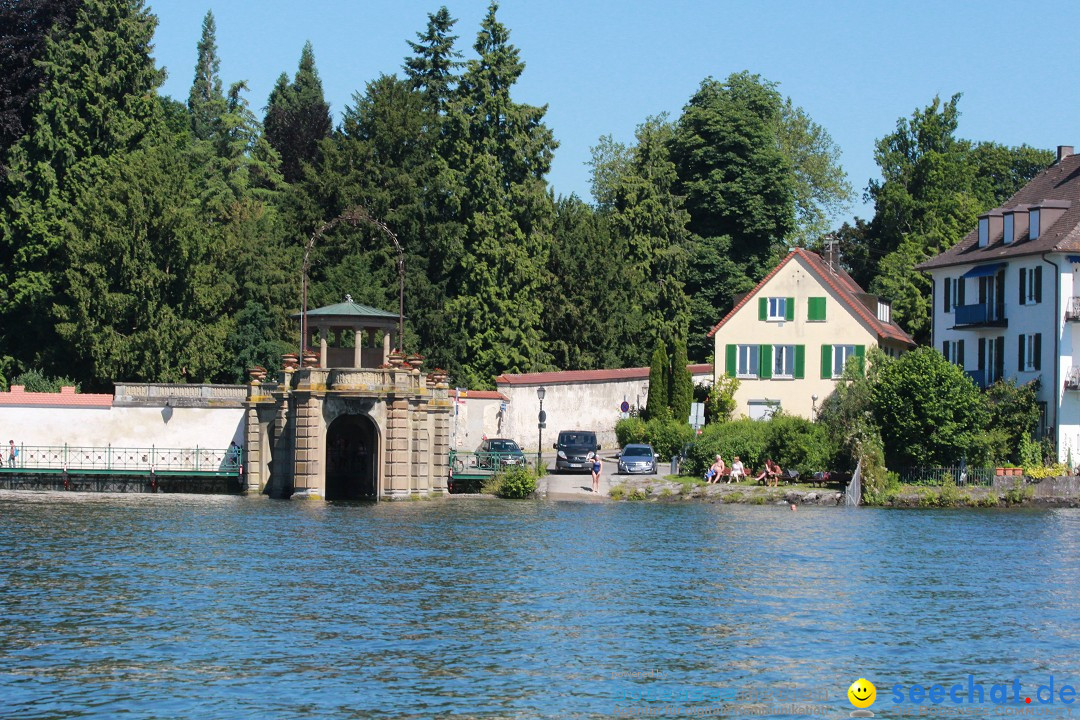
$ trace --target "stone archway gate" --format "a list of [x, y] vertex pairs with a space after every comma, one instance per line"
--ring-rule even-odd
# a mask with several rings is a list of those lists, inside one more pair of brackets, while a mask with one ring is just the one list
[[253, 373], [246, 404], [247, 489], [277, 497], [287, 497], [299, 492], [312, 496], [327, 497], [326, 444], [328, 427], [339, 415], [362, 414], [373, 422], [377, 431], [376, 468], [377, 498], [393, 498], [447, 493], [450, 412], [452, 408], [445, 374], [439, 371], [425, 374], [402, 358], [391, 358], [390, 366], [381, 368], [299, 368], [288, 362], [276, 381], [265, 381], [265, 374]]

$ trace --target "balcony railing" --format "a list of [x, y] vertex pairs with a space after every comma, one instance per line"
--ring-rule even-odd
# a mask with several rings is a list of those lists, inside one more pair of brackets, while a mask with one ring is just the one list
[[991, 303], [979, 303], [970, 305], [959, 305], [955, 307], [954, 327], [979, 327], [994, 326], [1003, 327], [1007, 325], [1007, 321], [1004, 315], [1004, 310]]
[[1075, 322], [1080, 322], [1080, 297], [1070, 297], [1065, 312], [1065, 317], [1066, 321]]
[[981, 389], [985, 389], [988, 385], [987, 380], [987, 374], [985, 370], [967, 370], [966, 374], [971, 378], [975, 385]]

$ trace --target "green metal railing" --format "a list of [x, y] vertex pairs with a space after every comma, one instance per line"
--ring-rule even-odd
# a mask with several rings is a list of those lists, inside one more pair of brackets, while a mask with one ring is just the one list
[[9, 447], [2, 448], [4, 466], [0, 470], [7, 472], [73, 473], [161, 474], [240, 475], [242, 471], [242, 448], [235, 445], [225, 448], [136, 448], [74, 446], [65, 444], [58, 446], [19, 445], [17, 455], [12, 462]]

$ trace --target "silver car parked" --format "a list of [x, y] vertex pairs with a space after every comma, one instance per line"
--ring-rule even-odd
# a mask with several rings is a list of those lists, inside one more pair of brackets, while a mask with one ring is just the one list
[[618, 473], [623, 474], [655, 474], [657, 470], [657, 462], [658, 456], [650, 444], [629, 444], [618, 453]]

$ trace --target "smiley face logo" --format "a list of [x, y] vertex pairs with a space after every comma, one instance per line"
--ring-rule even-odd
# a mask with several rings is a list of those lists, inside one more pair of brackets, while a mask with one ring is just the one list
[[876, 696], [876, 689], [874, 685], [864, 678], [860, 678], [851, 685], [848, 690], [848, 696], [849, 700], [854, 707], [862, 709], [870, 707], [875, 702]]

